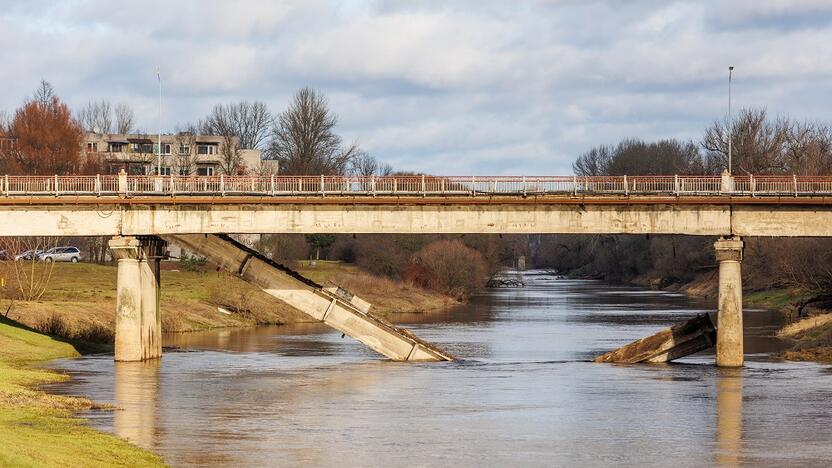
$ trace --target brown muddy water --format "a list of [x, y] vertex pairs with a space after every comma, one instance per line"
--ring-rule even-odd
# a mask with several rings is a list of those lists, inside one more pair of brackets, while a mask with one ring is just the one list
[[124, 408], [115, 412], [97, 411], [84, 414], [94, 427], [117, 434], [159, 454], [172, 466], [661, 466], [828, 466], [832, 457], [832, 368], [815, 364], [781, 362], [775, 356], [781, 345], [771, 336], [781, 323], [777, 313], [746, 310], [746, 367], [740, 370], [715, 369], [711, 352], [663, 365], [612, 365], [587, 362], [596, 355], [713, 307], [677, 294], [608, 285], [597, 281], [561, 280], [541, 272], [527, 272], [525, 289], [487, 290], [469, 305], [438, 315], [405, 317], [405, 323], [423, 338], [443, 345], [462, 360], [450, 364], [408, 364], [386, 361], [354, 341], [319, 326], [269, 327], [166, 336], [166, 344], [183, 350], [168, 350], [160, 362], [114, 364], [110, 354], [57, 362], [56, 366], [72, 374], [72, 382], [49, 387], [50, 391], [85, 396]]

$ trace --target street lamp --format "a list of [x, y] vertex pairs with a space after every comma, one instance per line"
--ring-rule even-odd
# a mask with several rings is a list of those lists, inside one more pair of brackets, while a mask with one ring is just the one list
[[158, 117], [159, 115], [158, 130], [157, 152], [156, 173], [157, 175], [161, 175], [161, 137], [162, 115], [162, 86], [159, 66], [157, 66], [155, 70], [157, 77], [159, 88], [159, 100]]
[[732, 119], [731, 96], [732, 74], [735, 66], [729, 66], [729, 76], [728, 99], [728, 131], [729, 129], [728, 138], [728, 172], [730, 176], [732, 173], [732, 138], [733, 124]]

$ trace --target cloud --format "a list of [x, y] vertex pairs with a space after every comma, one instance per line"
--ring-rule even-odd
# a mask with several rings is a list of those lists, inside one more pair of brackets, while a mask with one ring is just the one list
[[550, 173], [569, 171], [573, 158], [593, 145], [614, 143], [625, 137], [697, 139], [705, 126], [726, 113], [727, 65], [735, 65], [735, 105], [764, 106], [775, 113], [830, 121], [829, 83], [832, 76], [832, 7], [826, 1], [669, 1], [539, 0], [513, 4], [498, 0], [445, 2], [433, 0], [401, 2], [365, 1], [163, 1], [116, 3], [103, 0], [0, 2], [0, 83], [0, 110], [14, 110], [43, 77], [53, 82], [60, 95], [73, 107], [101, 97], [133, 105], [142, 128], [157, 127], [157, 85], [153, 69], [161, 65], [164, 91], [163, 129], [199, 119], [215, 104], [240, 99], [260, 99], [279, 112], [297, 88], [312, 85], [327, 94], [345, 139], [358, 141], [374, 155], [403, 169], [451, 174]]

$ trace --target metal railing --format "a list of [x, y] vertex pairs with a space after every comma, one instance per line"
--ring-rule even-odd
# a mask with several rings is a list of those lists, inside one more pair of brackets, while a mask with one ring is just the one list
[[679, 176], [490, 176], [386, 176], [382, 177], [324, 176], [132, 176], [120, 174], [88, 176], [0, 176], [0, 196], [183, 196], [194, 195], [223, 196], [246, 195], [278, 197], [287, 196], [476, 196], [503, 195], [526, 196], [543, 195], [624, 195], [727, 196], [832, 196], [832, 176]]

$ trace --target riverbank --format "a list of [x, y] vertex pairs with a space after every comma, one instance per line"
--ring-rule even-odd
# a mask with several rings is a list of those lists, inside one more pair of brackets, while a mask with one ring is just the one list
[[28, 329], [10, 320], [0, 317], [0, 466], [85, 466], [123, 466], [146, 467], [165, 466], [160, 458], [121, 439], [86, 427], [83, 420], [72, 416], [76, 411], [97, 407], [93, 401], [82, 398], [52, 395], [39, 390], [37, 386], [66, 380], [68, 376], [36, 367], [38, 363], [53, 359], [76, 357], [80, 355], [75, 346]]
[[[164, 332], [187, 332], [221, 328], [287, 324], [309, 322], [309, 317], [234, 276], [206, 266], [196, 271], [182, 270], [179, 262], [164, 262], [161, 277], [162, 328]], [[112, 343], [115, 323], [116, 266], [106, 265], [61, 263], [55, 265], [47, 292], [37, 302], [0, 301], [0, 314], [8, 313], [8, 317], [27, 326], [56, 336], [96, 343]], [[395, 314], [432, 313], [458, 303], [448, 297], [400, 282], [370, 275], [353, 266], [336, 262], [317, 262], [314, 267], [307, 263], [299, 265], [299, 272], [324, 285], [340, 285], [373, 304], [371, 312], [395, 321]], [[13, 288], [13, 280], [9, 279], [5, 288]]]

